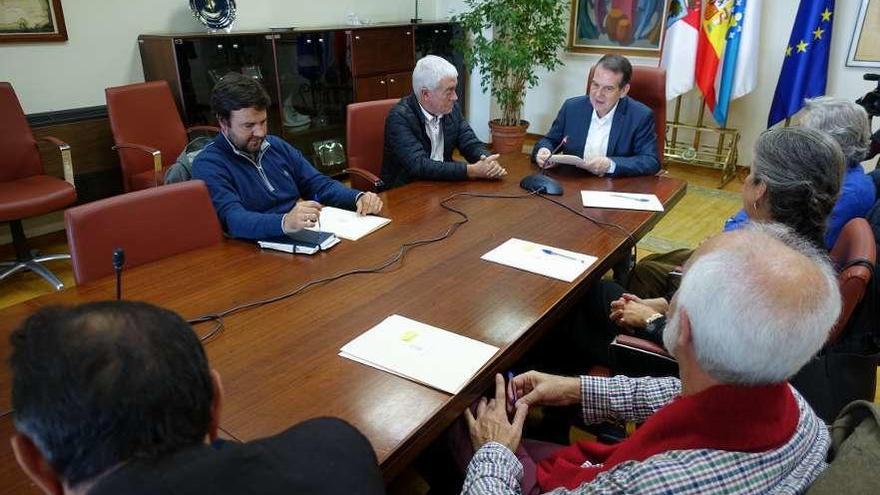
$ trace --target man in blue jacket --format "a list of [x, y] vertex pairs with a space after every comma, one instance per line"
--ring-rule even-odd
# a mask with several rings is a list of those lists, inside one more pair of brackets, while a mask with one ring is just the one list
[[533, 157], [539, 166], [548, 168], [556, 165], [547, 161], [553, 151], [568, 137], [558, 152], [581, 157], [586, 161], [583, 168], [596, 175], [627, 176], [648, 175], [656, 173], [660, 167], [657, 152], [657, 138], [652, 110], [645, 105], [627, 96], [633, 68], [627, 58], [619, 55], [605, 55], [598, 62], [589, 86], [589, 94], [566, 100], [547, 134], [537, 142], [533, 150]]
[[203, 180], [209, 189], [214, 207], [225, 231], [233, 237], [253, 239], [266, 239], [317, 225], [323, 204], [354, 210], [363, 215], [378, 213], [382, 208], [382, 201], [375, 193], [355, 191], [318, 172], [305, 158], [302, 153], [278, 137], [267, 135], [267, 107], [270, 101], [267, 92], [257, 81], [237, 73], [230, 73], [223, 77], [213, 90], [211, 103], [221, 128], [221, 133], [198, 155], [193, 164], [193, 178]]

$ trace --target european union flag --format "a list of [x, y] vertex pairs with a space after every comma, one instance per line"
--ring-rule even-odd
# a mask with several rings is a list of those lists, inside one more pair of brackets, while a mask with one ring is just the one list
[[768, 127], [795, 114], [803, 105], [804, 99], [825, 94], [828, 62], [830, 49], [834, 4], [834, 0], [801, 0], [787, 47], [782, 68], [768, 118]]

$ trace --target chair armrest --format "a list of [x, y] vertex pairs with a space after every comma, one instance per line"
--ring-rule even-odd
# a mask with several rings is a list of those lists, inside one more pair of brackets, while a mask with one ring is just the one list
[[196, 126], [192, 126], [186, 129], [187, 134], [194, 132], [200, 131], [209, 132], [215, 133], [215, 134], [220, 132], [220, 128], [215, 126], [199, 125]]
[[371, 183], [373, 187], [373, 192], [377, 192], [381, 191], [384, 187], [384, 182], [378, 177], [372, 173], [364, 169], [354, 167], [345, 169], [344, 172], [350, 174], [355, 175]]
[[144, 145], [132, 143], [118, 143], [112, 147], [113, 150], [126, 149], [134, 149], [152, 155], [154, 167], [154, 183], [156, 187], [160, 184], [159, 179], [162, 172], [162, 159], [160, 150]]
[[676, 362], [674, 358], [662, 347], [648, 340], [630, 335], [620, 334], [611, 342], [611, 346], [617, 347], [625, 349], [650, 355], [654, 357], [666, 360], [670, 362]]
[[45, 141], [58, 146], [61, 155], [63, 172], [65, 181], [69, 183], [70, 185], [75, 187], [75, 182], [73, 170], [72, 155], [68, 144], [53, 136], [45, 136], [37, 139], [41, 141]]

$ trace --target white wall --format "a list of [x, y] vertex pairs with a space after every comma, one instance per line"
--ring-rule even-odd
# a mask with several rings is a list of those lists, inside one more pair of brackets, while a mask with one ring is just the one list
[[[758, 86], [752, 93], [732, 102], [728, 124], [740, 130], [739, 164], [746, 165], [751, 164], [752, 150], [756, 137], [766, 128], [767, 118], [780, 70], [784, 51], [797, 10], [798, 1], [793, 0], [763, 0], [761, 43], [763, 50], [759, 61]], [[528, 132], [542, 134], [548, 130], [562, 102], [567, 98], [584, 92], [586, 75], [590, 67], [598, 60], [599, 55], [566, 53], [561, 54], [565, 65], [553, 73], [542, 73], [540, 86], [527, 91], [523, 117], [532, 123]], [[861, 0], [837, 0], [834, 17], [832, 47], [829, 63], [827, 94], [854, 100], [875, 87], [876, 83], [862, 80], [862, 75], [869, 72], [880, 72], [880, 69], [844, 67]], [[490, 113], [492, 106], [489, 96], [473, 90], [473, 83], [469, 95], [469, 114], [472, 125], [483, 125], [478, 116]], [[465, 8], [462, 0], [437, 0], [437, 16], [447, 16], [450, 10], [459, 11]], [[695, 91], [685, 97], [685, 115], [692, 115], [695, 122], [699, 93]], [[631, 58], [634, 64], [657, 66], [658, 58]], [[667, 110], [670, 121], [672, 117], [672, 101]], [[488, 139], [488, 130], [479, 137]], [[875, 129], [880, 125], [880, 119], [875, 119]], [[879, 25], [865, 29], [880, 29]], [[712, 121], [708, 111], [706, 118]]]
[[[144, 81], [136, 39], [139, 34], [204, 31], [203, 26], [192, 17], [186, 0], [152, 0], [141, 2], [125, 2], [118, 0], [63, 0], [63, 9], [69, 40], [63, 43], [17, 43], [0, 45], [0, 80], [12, 83], [26, 113], [44, 112], [104, 104], [104, 91], [106, 87]], [[408, 21], [414, 14], [414, 0], [361, 1], [357, 0], [325, 0], [318, 2], [303, 0], [237, 0], [237, 18], [232, 30], [264, 29], [270, 26], [294, 26], [345, 25], [346, 14], [352, 12], [373, 22]], [[435, 0], [420, 0], [420, 11], [432, 14], [436, 9]]]

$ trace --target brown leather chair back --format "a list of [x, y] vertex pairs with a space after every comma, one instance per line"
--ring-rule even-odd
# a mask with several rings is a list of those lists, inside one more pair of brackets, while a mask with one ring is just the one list
[[83, 284], [113, 273], [112, 253], [119, 246], [125, 250], [126, 268], [130, 268], [181, 253], [222, 242], [222, 231], [205, 184], [198, 179], [119, 195], [65, 210], [65, 222], [76, 282]]
[[[115, 144], [130, 143], [148, 146], [160, 150], [164, 168], [172, 165], [187, 143], [187, 135], [167, 82], [161, 80], [109, 88], [105, 89], [108, 113]], [[131, 149], [118, 149], [122, 171], [124, 190], [129, 191], [145, 187], [132, 179], [135, 175], [153, 170], [153, 160], [151, 155], [142, 151]]]
[[832, 344], [838, 341], [855, 309], [864, 296], [866, 288], [870, 282], [876, 263], [876, 244], [870, 224], [863, 218], [856, 218], [849, 221], [844, 227], [830, 253], [839, 271], [838, 279], [842, 298], [842, 306], [841, 313], [835, 326], [830, 333], [827, 343]]
[[18, 99], [10, 83], [6, 82], [0, 82], [0, 183], [26, 177], [43, 174], [43, 167], [35, 139], [28, 124]]
[[[383, 162], [385, 121], [391, 108], [400, 100], [398, 98], [348, 104], [347, 109], [347, 120], [346, 139], [348, 151], [348, 167], [366, 170], [376, 176], [380, 176]], [[351, 175], [351, 184], [354, 189], [367, 191], [373, 189], [373, 185], [359, 176]]]
[[[630, 84], [629, 96], [651, 108], [654, 113], [655, 127], [657, 135], [658, 156], [662, 165], [665, 146], [666, 114], [666, 72], [664, 68], [637, 65], [633, 65], [633, 71]], [[587, 94], [589, 94], [589, 87], [596, 66], [592, 66], [590, 70], [586, 87]]]

